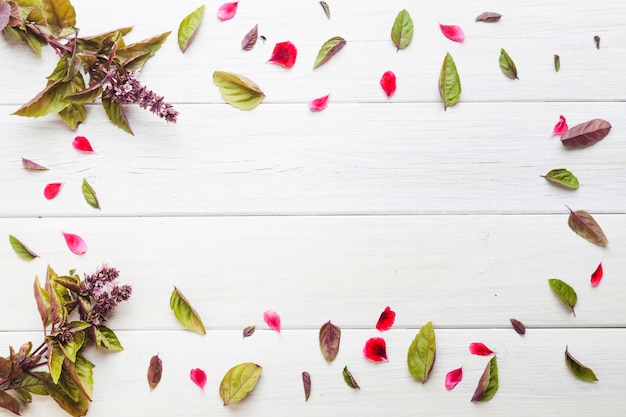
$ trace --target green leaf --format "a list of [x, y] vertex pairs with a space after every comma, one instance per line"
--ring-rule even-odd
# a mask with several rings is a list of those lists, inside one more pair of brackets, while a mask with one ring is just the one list
[[319, 340], [321, 352], [328, 363], [330, 363], [335, 360], [339, 350], [341, 337], [341, 329], [329, 321], [321, 326], [319, 333]]
[[519, 79], [517, 74], [517, 70], [514, 61], [510, 57], [507, 52], [502, 48], [499, 59], [499, 65], [502, 72], [508, 77], [512, 79]]
[[329, 6], [326, 1], [321, 1], [319, 2], [327, 18], [330, 19], [331, 17], [330, 7]]
[[45, 18], [47, 26], [54, 35], [59, 35], [63, 29], [74, 28], [76, 24], [76, 14], [74, 8], [69, 0], [41, 0], [41, 6], [44, 18]]
[[202, 5], [183, 19], [180, 24], [178, 30], [178, 42], [180, 50], [184, 53], [192, 42], [202, 21], [204, 15], [205, 9], [205, 5]]
[[124, 349], [116, 335], [114, 331], [103, 325], [98, 325], [100, 326], [95, 327], [96, 337], [96, 343], [97, 347], [103, 346], [110, 351], [120, 351]]
[[493, 398], [497, 391], [499, 386], [498, 379], [498, 372], [496, 355], [487, 364], [471, 400], [472, 402], [481, 401], [487, 401]]
[[58, 113], [66, 107], [67, 107], [69, 103], [63, 101], [65, 86], [59, 81], [47, 84], [46, 88], [39, 93], [27, 103], [22, 106], [12, 114], [27, 117], [39, 117], [54, 113]]
[[439, 90], [442, 101], [444, 105], [444, 111], [449, 106], [456, 104], [459, 101], [461, 93], [461, 84], [455, 63], [450, 53], [447, 53], [444, 59], [441, 70], [439, 80]]
[[69, 372], [66, 372], [66, 368], [64, 366], [64, 372], [62, 372], [58, 382], [58, 385], [72, 401], [77, 402], [81, 393], [81, 392], [78, 386], [74, 380], [71, 376]]
[[237, 74], [221, 71], [214, 71], [213, 78], [214, 83], [218, 88], [222, 97], [227, 103], [236, 108], [243, 110], [250, 110], [258, 106], [265, 97], [265, 95], [258, 85], [246, 77]]
[[178, 321], [185, 327], [190, 330], [200, 334], [206, 334], [205, 328], [199, 315], [180, 291], [175, 286], [170, 299], [170, 307]]
[[342, 375], [346, 384], [350, 387], [354, 389], [359, 389], [360, 391], [360, 387], [356, 380], [350, 371], [349, 371], [347, 366], [344, 366], [343, 370], [342, 371]]
[[26, 43], [37, 55], [41, 56], [42, 51], [41, 46], [47, 44], [47, 42], [38, 37], [31, 32], [21, 30], [16, 28], [10, 27], [5, 27], [3, 32], [8, 34], [17, 40]]
[[60, 377], [65, 356], [63, 351], [59, 345], [59, 343], [55, 341], [48, 341], [48, 365], [51, 379], [54, 384], [58, 383]]
[[322, 65], [328, 61], [338, 52], [346, 45], [346, 40], [338, 35], [327, 40], [321, 47], [319, 51], [315, 60], [313, 68], [317, 68]]
[[600, 246], [604, 246], [608, 245], [608, 241], [603, 231], [591, 214], [583, 210], [572, 211], [568, 206], [570, 213], [568, 223], [569, 227], [578, 235], [591, 242]]
[[231, 368], [224, 376], [220, 384], [219, 390], [219, 394], [225, 405], [231, 405], [239, 402], [249, 393], [254, 389], [261, 375], [263, 370], [261, 366], [251, 362], [239, 364]]
[[99, 97], [100, 97], [103, 91], [102, 86], [103, 82], [98, 82], [85, 89], [76, 92], [68, 95], [64, 97], [64, 100], [74, 104], [81, 104], [90, 103], [94, 101]]
[[83, 345], [85, 341], [85, 333], [78, 331], [80, 332], [76, 332], [71, 340], [67, 342], [59, 342], [59, 345], [64, 354], [71, 362], [75, 362], [77, 353]]
[[134, 134], [129, 124], [123, 109], [119, 103], [113, 101], [109, 98], [102, 98], [102, 105], [110, 121], [116, 126], [130, 134], [134, 136]]
[[27, 390], [23, 388], [15, 386], [14, 385], [14, 390], [15, 392], [21, 400], [25, 403], [31, 403], [32, 401], [32, 397], [31, 393]]
[[4, 391], [0, 391], [0, 408], [3, 408], [15, 414], [20, 415], [20, 405], [19, 401], [12, 396], [7, 393], [3, 390]]
[[74, 417], [81, 417], [86, 415], [89, 407], [89, 401], [85, 395], [78, 395], [77, 401], [70, 398], [62, 387], [54, 383], [48, 379], [47, 384], [48, 391], [50, 395], [60, 407], [64, 409], [67, 413]]
[[80, 392], [90, 400], [91, 400], [93, 392], [93, 364], [87, 360], [80, 354], [78, 354], [75, 361], [71, 362], [68, 358], [64, 361], [63, 370], [64, 374], [69, 375]]
[[40, 316], [43, 324], [46, 329], [51, 323], [50, 306], [50, 298], [49, 294], [41, 285], [37, 275], [33, 286], [35, 299]]
[[559, 72], [560, 68], [560, 56], [556, 54], [554, 56], [554, 64], [555, 72]]
[[86, 202], [91, 206], [97, 209], [101, 209], [100, 208], [96, 193], [92, 186], [88, 183], [86, 179], [83, 179], [82, 185], [81, 187], [83, 196]]
[[408, 350], [407, 361], [409, 371], [414, 378], [422, 383], [426, 382], [433, 368], [436, 357], [436, 338], [432, 322], [427, 322], [420, 330], [412, 342]]
[[105, 39], [110, 38], [114, 35], [120, 33], [118, 34], [122, 37], [128, 34], [132, 30], [132, 26], [130, 27], [125, 27], [117, 29], [96, 35], [88, 37], [82, 37], [76, 39], [76, 43], [81, 46], [85, 50], [98, 50], [101, 44]]
[[116, 51], [116, 56], [125, 60], [126, 62], [124, 66], [127, 70], [137, 71], [141, 69], [148, 60], [153, 57], [167, 39], [171, 32], [169, 31], [146, 39], [139, 42], [127, 45], [124, 49], [120, 48]]
[[407, 47], [411, 43], [414, 32], [414, 26], [413, 21], [409, 13], [405, 8], [398, 13], [391, 30], [391, 38], [398, 51]]
[[[48, 391], [47, 386], [42, 380], [33, 375], [29, 374], [25, 374], [23, 377], [16, 381], [15, 380], [15, 385], [26, 390], [31, 393], [37, 395], [48, 395]], [[49, 374], [43, 373], [49, 378]], [[39, 374], [38, 372], [34, 374]]]
[[68, 127], [73, 130], [76, 130], [80, 124], [85, 121], [86, 117], [86, 107], [81, 104], [79, 105], [71, 103], [66, 107], [58, 113], [61, 118]]
[[39, 256], [31, 250], [29, 248], [13, 235], [9, 235], [9, 239], [11, 246], [16, 254], [22, 259], [28, 261], [34, 259]]
[[577, 378], [585, 382], [592, 382], [599, 381], [595, 374], [592, 370], [581, 363], [572, 356], [569, 352], [566, 345], [565, 356], [565, 360], [567, 365]]
[[579, 186], [579, 182], [577, 178], [569, 170], [562, 168], [560, 169], [554, 169], [550, 171], [543, 177], [551, 183], [555, 184], [571, 189], [577, 189]]
[[570, 308], [574, 316], [576, 316], [574, 309], [577, 302], [577, 295], [574, 289], [570, 285], [559, 279], [553, 278], [548, 280], [551, 288], [561, 301]]

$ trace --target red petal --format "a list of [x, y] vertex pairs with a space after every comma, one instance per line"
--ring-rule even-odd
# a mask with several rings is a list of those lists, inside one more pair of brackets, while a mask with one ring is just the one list
[[452, 390], [462, 379], [463, 378], [463, 374], [462, 367], [455, 369], [447, 373], [445, 381], [445, 386], [447, 390]]
[[84, 254], [87, 250], [87, 246], [84, 240], [79, 236], [74, 234], [62, 232], [68, 247], [72, 252], [78, 255]]
[[281, 320], [279, 314], [272, 310], [268, 310], [263, 314], [264, 320], [271, 329], [276, 331], [280, 333], [281, 329]]
[[226, 21], [232, 19], [235, 15], [237, 11], [238, 3], [239, 2], [230, 2], [223, 4], [218, 10], [217, 17], [222, 21]]
[[475, 354], [473, 355], [487, 356], [493, 354], [494, 352], [485, 345], [482, 343], [470, 343], [469, 347], [470, 353]]
[[453, 25], [445, 25], [439, 24], [442, 34], [449, 39], [455, 42], [463, 42], [465, 36], [463, 30], [459, 26]]
[[376, 325], [376, 328], [380, 331], [385, 331], [390, 329], [394, 323], [396, 314], [395, 312], [391, 310], [389, 306], [387, 306], [380, 316]]
[[282, 66], [286, 68], [292, 68], [295, 63], [297, 55], [297, 49], [294, 44], [289, 41], [277, 43], [274, 48], [272, 55], [266, 63], [274, 63]]
[[60, 183], [50, 183], [45, 186], [44, 191], [44, 195], [46, 199], [50, 200], [56, 197], [59, 192], [61, 187], [64, 184]]
[[595, 287], [595, 286], [599, 285], [599, 284], [603, 277], [603, 269], [601, 261], [598, 266], [591, 276], [591, 285]]
[[363, 353], [366, 358], [372, 361], [377, 362], [387, 361], [386, 347], [386, 343], [384, 339], [379, 337], [375, 337], [367, 340], [367, 341], [363, 350]]
[[193, 382], [199, 387], [202, 389], [204, 389], [207, 379], [206, 373], [201, 369], [197, 368], [190, 370], [190, 377]]
[[390, 98], [395, 93], [396, 89], [396, 78], [395, 74], [391, 71], [386, 71], [383, 75], [380, 81], [381, 86], [388, 98]]
[[90, 143], [86, 137], [80, 136], [76, 136], [72, 143], [72, 144], [74, 148], [80, 151], [85, 152], [94, 152], [94, 151]]
[[312, 100], [308, 102], [309, 109], [312, 111], [317, 112], [324, 110], [327, 106], [328, 105], [329, 95], [328, 95]]
[[554, 127], [552, 134], [552, 136], [558, 135], [562, 135], [564, 132], [568, 130], [568, 126], [566, 120], [563, 115], [559, 115], [560, 120]]

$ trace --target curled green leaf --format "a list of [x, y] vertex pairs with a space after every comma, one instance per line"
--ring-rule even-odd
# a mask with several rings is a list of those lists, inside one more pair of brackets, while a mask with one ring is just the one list
[[236, 108], [243, 110], [250, 110], [258, 106], [265, 97], [265, 95], [258, 85], [246, 77], [236, 74], [223, 71], [214, 71], [213, 76], [214, 83], [218, 88], [222, 97], [227, 103]]
[[398, 13], [391, 30], [391, 38], [398, 51], [407, 47], [411, 43], [414, 32], [414, 26], [413, 21], [409, 13], [405, 8]]
[[342, 373], [344, 380], [348, 386], [354, 389], [359, 389], [360, 391], [360, 387], [356, 380], [350, 371], [349, 371], [347, 366], [346, 365], [343, 369]]
[[432, 322], [427, 322], [420, 330], [412, 342], [408, 350], [407, 361], [409, 371], [414, 378], [422, 383], [426, 382], [433, 368], [436, 357], [436, 338]]
[[178, 43], [180, 50], [184, 53], [192, 42], [202, 21], [205, 10], [205, 5], [202, 5], [183, 19], [180, 24], [178, 30]]
[[444, 105], [444, 111], [449, 106], [456, 104], [459, 100], [462, 89], [460, 80], [455, 63], [451, 55], [447, 53], [444, 59], [441, 70], [439, 80], [439, 90], [442, 101]]
[[548, 280], [550, 286], [553, 291], [564, 304], [570, 308], [574, 316], [576, 316], [574, 309], [577, 302], [577, 295], [574, 289], [570, 285], [559, 279], [552, 278]]
[[519, 79], [516, 66], [514, 62], [505, 50], [502, 47], [499, 59], [499, 65], [502, 72], [508, 77], [512, 79]]
[[583, 210], [574, 211], [569, 208], [570, 214], [568, 218], [568, 225], [575, 233], [587, 240], [597, 245], [602, 246], [608, 245], [608, 241], [603, 231], [600, 226], [592, 216], [592, 215]]
[[569, 352], [566, 345], [565, 355], [565, 359], [566, 363], [569, 368], [577, 378], [583, 381], [588, 382], [594, 382], [599, 381], [592, 369], [588, 368], [573, 357]]
[[317, 68], [325, 63], [329, 60], [346, 45], [346, 40], [339, 36], [335, 36], [326, 41], [321, 47], [319, 51], [315, 60], [313, 68]]
[[471, 400], [472, 402], [481, 401], [488, 401], [496, 394], [499, 385], [498, 380], [498, 369], [496, 356], [494, 356], [486, 366]]
[[98, 199], [95, 191], [92, 186], [88, 183], [86, 179], [83, 179], [82, 185], [81, 187], [83, 196], [86, 202], [91, 206], [97, 209], [100, 209]]
[[196, 311], [191, 305], [178, 288], [174, 287], [170, 300], [170, 306], [177, 320], [185, 327], [190, 330], [200, 334], [206, 334], [206, 330], [200, 317]]
[[579, 182], [575, 175], [566, 169], [562, 168], [558, 169], [554, 169], [550, 171], [543, 177], [551, 183], [555, 184], [571, 189], [577, 189], [579, 186]]
[[259, 365], [251, 362], [245, 362], [237, 365], [231, 368], [224, 376], [220, 384], [219, 393], [224, 405], [231, 405], [239, 402], [249, 393], [254, 389], [262, 373], [263, 368]]
[[28, 261], [34, 259], [39, 256], [35, 253], [13, 235], [9, 235], [9, 239], [11, 246], [16, 254], [22, 259]]

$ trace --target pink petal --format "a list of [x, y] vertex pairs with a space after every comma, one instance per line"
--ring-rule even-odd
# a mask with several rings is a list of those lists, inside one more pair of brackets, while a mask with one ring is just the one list
[[64, 184], [61, 183], [50, 183], [45, 186], [44, 191], [44, 195], [46, 199], [50, 200], [56, 197], [60, 190], [62, 185]]
[[297, 55], [297, 49], [294, 44], [289, 41], [277, 43], [274, 48], [272, 55], [266, 63], [274, 63], [282, 66], [286, 68], [292, 68], [295, 63]]
[[554, 127], [552, 134], [552, 136], [559, 135], [561, 135], [568, 130], [568, 126], [565, 117], [562, 115], [559, 116], [560, 120]]
[[386, 343], [384, 339], [379, 337], [375, 337], [367, 340], [363, 352], [364, 356], [368, 359], [375, 362], [380, 362], [387, 361], [386, 347]]
[[78, 255], [84, 254], [87, 250], [87, 246], [84, 240], [79, 236], [75, 234], [67, 233], [62, 232], [68, 247], [72, 252]]
[[94, 152], [94, 151], [90, 143], [86, 137], [80, 136], [76, 136], [72, 143], [72, 144], [74, 148], [80, 151], [85, 152], [90, 152], [88, 153]]
[[395, 93], [396, 89], [396, 78], [395, 74], [391, 71], [386, 71], [383, 75], [380, 81], [380, 85], [389, 99]]
[[463, 374], [462, 367], [455, 369], [447, 373], [445, 381], [445, 386], [447, 390], [452, 390], [462, 379], [463, 378]]
[[376, 325], [376, 328], [380, 331], [385, 331], [390, 329], [394, 323], [396, 314], [395, 312], [391, 310], [389, 306], [387, 306], [380, 316]]
[[463, 30], [459, 26], [453, 25], [445, 25], [439, 24], [442, 34], [449, 39], [455, 42], [463, 42], [465, 36]]
[[600, 284], [601, 279], [602, 281], [603, 275], [603, 269], [601, 261], [598, 266], [591, 276], [591, 284], [594, 288], [595, 287]]
[[485, 345], [482, 343], [470, 343], [469, 347], [470, 353], [475, 354], [473, 355], [487, 356], [493, 354], [494, 352]]
[[238, 3], [239, 2], [227, 2], [229, 3], [224, 3], [218, 10], [217, 17], [222, 21], [226, 21], [232, 19], [235, 15], [237, 11]]
[[329, 93], [328, 95], [315, 99], [312, 100], [308, 102], [309, 109], [314, 112], [318, 112], [323, 110], [327, 108], [329, 97]]
[[190, 370], [190, 378], [196, 385], [202, 389], [204, 389], [205, 386], [207, 381], [207, 377], [205, 372], [201, 369], [197, 368]]
[[272, 310], [268, 310], [263, 314], [264, 320], [271, 329], [276, 331], [280, 333], [281, 329], [281, 320], [279, 314]]

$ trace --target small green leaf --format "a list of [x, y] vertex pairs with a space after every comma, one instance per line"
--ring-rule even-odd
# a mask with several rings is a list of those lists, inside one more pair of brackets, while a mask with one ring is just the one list
[[100, 208], [96, 193], [92, 186], [88, 183], [86, 179], [83, 179], [82, 185], [81, 187], [83, 196], [86, 202], [91, 206], [97, 209], [101, 209]]
[[98, 325], [100, 326], [95, 327], [96, 332], [96, 344], [99, 349], [101, 345], [110, 351], [120, 351], [124, 349], [116, 335], [114, 331], [103, 325]]
[[496, 356], [494, 356], [486, 366], [471, 400], [472, 402], [481, 401], [488, 401], [496, 394], [499, 385], [498, 380], [498, 370]]
[[109, 98], [102, 98], [102, 105], [110, 121], [116, 126], [130, 134], [135, 135], [130, 127], [129, 123], [122, 107], [119, 103], [113, 101]]
[[196, 311], [191, 305], [178, 288], [174, 287], [170, 300], [170, 306], [177, 320], [185, 327], [190, 330], [200, 334], [206, 334], [205, 328], [200, 317]]
[[407, 47], [411, 43], [414, 32], [414, 26], [413, 21], [409, 13], [405, 8], [398, 13], [391, 30], [391, 38], [398, 51]]
[[22, 259], [28, 261], [34, 259], [39, 256], [31, 250], [29, 248], [13, 235], [9, 235], [9, 240], [12, 247], [16, 254]]
[[499, 65], [502, 72], [508, 77], [512, 79], [519, 79], [517, 74], [517, 70], [514, 61], [510, 57], [507, 52], [502, 48], [499, 59]]
[[554, 169], [550, 171], [543, 177], [551, 183], [559, 185], [569, 189], [577, 189], [579, 186], [579, 182], [577, 178], [569, 170], [562, 168], [560, 169]]
[[335, 36], [326, 41], [321, 47], [319, 51], [315, 60], [313, 68], [317, 68], [325, 63], [329, 60], [346, 45], [346, 40], [339, 36]]
[[236, 108], [243, 110], [250, 110], [258, 106], [265, 97], [265, 95], [258, 85], [246, 77], [232, 73], [221, 71], [216, 71], [212, 74], [214, 83], [218, 88], [222, 97], [227, 103]]
[[[26, 374], [21, 378], [15, 382], [15, 385], [26, 390], [31, 393], [37, 395], [48, 395], [47, 385], [45, 383], [35, 376], [30, 374]], [[49, 374], [45, 373], [48, 377], [49, 379]], [[38, 372], [33, 374], [39, 374]]]
[[360, 387], [356, 380], [350, 371], [349, 371], [347, 366], [344, 366], [343, 370], [342, 371], [342, 375], [346, 384], [350, 387], [354, 389], [359, 389], [360, 391]]
[[572, 356], [569, 352], [566, 345], [565, 356], [565, 360], [567, 365], [577, 378], [583, 381], [588, 382], [592, 382], [599, 381], [595, 374], [592, 370], [581, 363]]
[[40, 38], [30, 32], [21, 30], [11, 27], [5, 27], [3, 32], [8, 34], [17, 40], [26, 43], [31, 49], [35, 53], [40, 56], [42, 51], [41, 46], [46, 44], [46, 42]]
[[560, 56], [556, 54], [554, 56], [554, 67], [556, 72], [559, 72], [560, 68]]
[[459, 101], [461, 92], [461, 84], [455, 63], [451, 55], [447, 53], [444, 59], [441, 70], [439, 80], [439, 90], [442, 101], [444, 105], [444, 111], [449, 106], [456, 104]]
[[0, 393], [0, 408], [3, 408], [17, 415], [20, 415], [20, 404], [18, 400], [3, 390]]
[[66, 342], [59, 342], [59, 345], [65, 356], [67, 358], [72, 362], [75, 362], [77, 353], [83, 345], [85, 341], [85, 334], [79, 331], [75, 333], [73, 339]]
[[321, 1], [319, 2], [327, 18], [330, 19], [331, 17], [330, 7], [329, 6], [326, 1]]
[[592, 216], [591, 214], [583, 210], [574, 211], [568, 208], [570, 211], [568, 222], [569, 227], [577, 234], [587, 240], [597, 245], [602, 246], [608, 245], [608, 241], [601, 227]]
[[47, 26], [55, 35], [59, 35], [63, 29], [74, 28], [76, 24], [76, 14], [74, 8], [69, 0], [41, 0], [41, 6], [44, 18], [45, 18]]
[[427, 322], [420, 330], [412, 342], [408, 350], [407, 361], [409, 371], [414, 378], [422, 383], [426, 382], [433, 368], [436, 357], [436, 338], [432, 322]]
[[205, 9], [205, 5], [202, 5], [183, 19], [180, 24], [178, 30], [178, 42], [180, 50], [184, 53], [192, 42], [202, 21], [204, 15]]
[[548, 280], [551, 288], [561, 301], [570, 308], [574, 316], [576, 316], [574, 309], [577, 302], [577, 295], [574, 289], [570, 285], [559, 279], [553, 278]]
[[220, 396], [223, 401], [224, 405], [236, 404], [240, 401], [249, 393], [254, 389], [261, 375], [263, 370], [261, 366], [251, 362], [239, 364], [231, 368], [224, 376], [220, 384], [219, 391]]
[[62, 367], [65, 357], [63, 351], [59, 345], [59, 343], [55, 341], [48, 341], [48, 364], [50, 375], [54, 384], [57, 384], [61, 375]]

